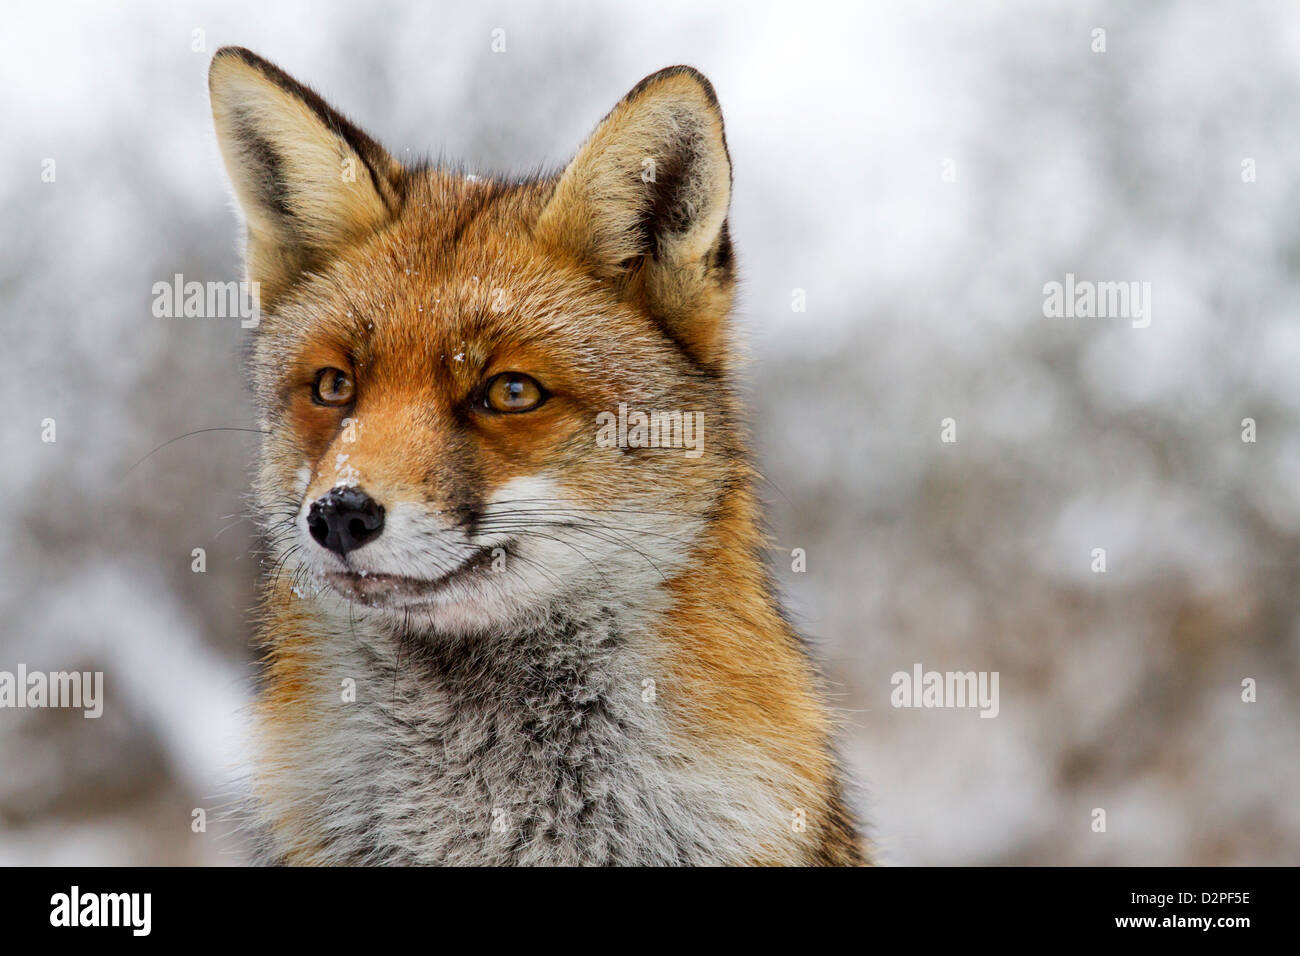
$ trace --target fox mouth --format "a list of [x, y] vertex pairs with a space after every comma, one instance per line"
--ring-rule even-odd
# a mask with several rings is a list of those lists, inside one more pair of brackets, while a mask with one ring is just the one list
[[505, 546], [484, 547], [472, 554], [456, 567], [434, 578], [424, 578], [402, 575], [354, 571], [325, 571], [324, 576], [330, 585], [344, 597], [366, 605], [381, 606], [406, 606], [424, 603], [446, 590], [452, 583], [463, 579], [487, 566], [499, 550], [504, 550]]

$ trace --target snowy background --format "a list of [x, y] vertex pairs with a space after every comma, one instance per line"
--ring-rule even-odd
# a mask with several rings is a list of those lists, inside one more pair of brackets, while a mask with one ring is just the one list
[[[6, 522], [0, 536], [0, 668], [104, 670], [109, 701], [98, 722], [69, 711], [0, 710], [0, 863], [239, 863], [244, 844], [220, 825], [192, 833], [193, 809], [215, 813], [230, 795], [254, 668], [248, 639], [255, 570], [243, 508], [253, 436], [214, 431], [172, 443], [132, 469], [153, 447], [193, 429], [249, 425], [238, 321], [153, 318], [151, 285], [178, 272], [198, 281], [237, 279], [236, 222], [211, 128], [205, 79], [210, 53], [226, 42], [249, 46], [319, 90], [399, 156], [447, 155], [485, 173], [561, 165], [604, 112], [645, 73], [682, 61], [706, 71], [721, 96], [736, 173], [732, 225], [745, 284], [739, 314], [755, 357], [749, 380], [779, 576], [799, 622], [819, 646], [844, 720], [843, 757], [865, 786], [858, 797], [887, 863], [1300, 863], [1300, 154], [1300, 6], [1290, 3], [717, 5], [698, 1], [648, 4], [35, 4], [8, 10], [0, 42], [3, 369], [0, 432]], [[928, 669], [999, 671], [1001, 715], [890, 707], [890, 674], [919, 662]], [[1070, 272], [1082, 279], [1152, 283], [1152, 323], [1043, 317], [1043, 285]], [[807, 550], [808, 572], [788, 573], [792, 547]], [[1241, 701], [1242, 679], [1258, 680], [1258, 702]], [[193, 548], [207, 549], [207, 573], [191, 572]], [[57, 420], [57, 442], [40, 442], [42, 419]], [[1095, 547], [1107, 549], [1107, 573], [1090, 571]], [[1258, 442], [1240, 440], [1244, 417], [1257, 421]], [[956, 443], [940, 442], [942, 419], [956, 421]], [[1091, 832], [1096, 807], [1107, 809], [1108, 832]], [[506, 53], [491, 52], [494, 29], [505, 29]], [[56, 160], [56, 182], [42, 182], [43, 160]]]

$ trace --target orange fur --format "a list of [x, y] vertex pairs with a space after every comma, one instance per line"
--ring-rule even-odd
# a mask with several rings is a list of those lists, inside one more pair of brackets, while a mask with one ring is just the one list
[[[642, 82], [613, 110], [561, 176], [515, 184], [427, 168], [405, 169], [313, 94], [247, 51], [222, 50], [212, 69], [213, 103], [223, 150], [248, 220], [250, 277], [262, 284], [265, 315], [253, 361], [254, 387], [269, 432], [255, 491], [265, 509], [300, 507], [331, 491], [345, 469], [390, 510], [399, 505], [439, 515], [493, 500], [521, 480], [544, 475], [569, 501], [631, 516], [681, 512], [680, 528], [694, 530], [687, 549], [639, 601], [660, 601], [655, 668], [670, 729], [682, 742], [678, 768], [734, 776], [770, 790], [780, 809], [752, 834], [749, 863], [860, 863], [864, 855], [842, 795], [831, 743], [835, 730], [806, 651], [779, 611], [762, 560], [764, 546], [741, 412], [732, 384], [737, 361], [727, 322], [736, 284], [726, 223], [731, 178], [721, 114], [708, 81], [687, 68], [671, 68]], [[314, 821], [317, 807], [298, 797], [298, 748], [328, 733], [336, 716], [337, 674], [321, 629], [335, 626], [296, 595], [284, 577], [274, 575], [264, 594], [265, 689], [257, 709], [263, 738], [258, 787], [284, 860], [307, 863], [333, 858]], [[593, 420], [619, 404], [704, 411], [709, 439], [699, 459], [593, 446]], [[545, 404], [525, 415], [486, 414], [473, 397], [498, 372], [525, 372], [549, 393]], [[346, 409], [314, 403], [311, 385], [320, 368], [340, 368], [356, 381], [356, 399]], [[362, 168], [357, 180], [336, 181], [349, 162]], [[365, 640], [389, 641], [380, 628], [365, 631]]]

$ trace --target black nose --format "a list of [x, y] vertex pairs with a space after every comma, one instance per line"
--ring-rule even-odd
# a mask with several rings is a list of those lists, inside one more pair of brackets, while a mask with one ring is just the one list
[[349, 487], [339, 487], [328, 492], [311, 504], [307, 518], [308, 530], [318, 543], [341, 556], [362, 546], [380, 535], [384, 524], [384, 508], [360, 489]]

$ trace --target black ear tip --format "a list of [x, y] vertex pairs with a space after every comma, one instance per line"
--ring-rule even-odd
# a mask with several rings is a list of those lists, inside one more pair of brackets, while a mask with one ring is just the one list
[[209, 69], [209, 77], [213, 76], [225, 65], [231, 64], [236, 61], [268, 74], [275, 70], [273, 64], [244, 47], [230, 45], [219, 48], [214, 54]]
[[704, 73], [689, 65], [680, 64], [661, 69], [645, 77], [629, 93], [627, 99], [632, 99], [647, 89], [675, 77], [681, 76], [688, 77], [698, 86], [713, 109], [721, 111], [714, 87]]
[[245, 47], [231, 45], [220, 47], [213, 55], [213, 64], [230, 59], [238, 59], [248, 63], [256, 62], [261, 59]]

